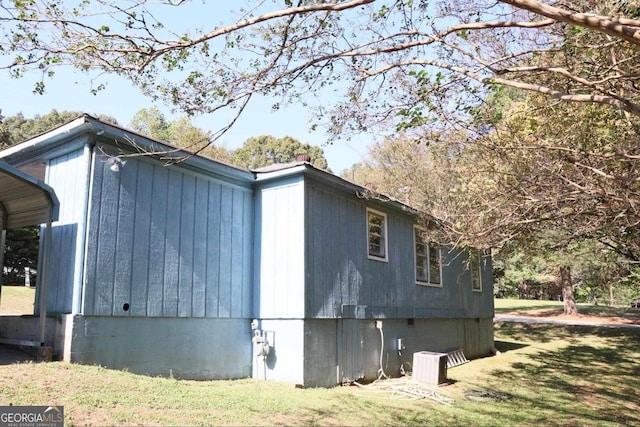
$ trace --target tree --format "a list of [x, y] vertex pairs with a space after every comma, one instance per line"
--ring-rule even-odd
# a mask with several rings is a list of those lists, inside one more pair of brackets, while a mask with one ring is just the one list
[[[45, 91], [45, 80], [54, 75], [57, 66], [71, 65], [86, 71], [119, 73], [152, 97], [173, 104], [188, 114], [211, 113], [234, 107], [236, 114], [213, 135], [214, 140], [227, 130], [254, 96], [267, 96], [275, 109], [288, 102], [316, 107], [317, 120], [329, 126], [332, 136], [376, 128], [387, 131], [426, 126], [451, 126], [491, 88], [497, 85], [539, 93], [563, 101], [608, 105], [634, 115], [640, 114], [637, 74], [640, 37], [637, 2], [633, 0], [609, 2], [587, 0], [549, 4], [534, 0], [430, 1], [419, 0], [293, 0], [245, 2], [236, 13], [217, 11], [222, 23], [212, 23], [210, 10], [187, 1], [84, 1], [74, 5], [62, 0], [34, 1], [4, 3], [0, 9], [3, 31], [0, 41], [1, 65], [18, 78], [31, 69], [37, 69], [42, 77], [34, 85], [37, 92]], [[166, 17], [189, 13], [188, 27]]]
[[310, 162], [317, 168], [328, 170], [328, 165], [321, 148], [307, 143], [303, 143], [289, 136], [279, 138], [263, 135], [263, 136], [248, 138], [242, 146], [234, 151], [232, 155], [234, 164], [250, 169], [253, 169], [277, 163], [286, 163], [295, 161], [298, 154], [307, 154], [310, 158]]
[[[42, 115], [37, 115], [32, 118], [25, 118], [23, 114], [19, 113], [13, 116], [0, 119], [0, 148], [22, 142], [28, 139], [71, 121], [83, 114], [82, 112], [70, 111], [59, 111], [52, 109], [49, 113]], [[116, 119], [110, 116], [104, 115], [99, 115], [100, 120], [117, 125]]]
[[169, 125], [163, 113], [156, 107], [149, 108], [144, 108], [138, 111], [131, 120], [130, 127], [144, 135], [161, 141], [168, 142], [172, 142], [172, 137], [169, 133]]
[[383, 181], [379, 174], [383, 174], [381, 170], [373, 167], [367, 159], [363, 159], [363, 161], [359, 162], [344, 170], [340, 174], [341, 177], [345, 179], [361, 185], [367, 187], [367, 186], [371, 187], [371, 184], [375, 185], [375, 183]]
[[5, 118], [2, 114], [1, 109], [0, 111], [0, 149], [1, 149], [9, 145], [11, 140], [11, 135], [8, 128], [7, 127], [4, 122]]
[[622, 257], [597, 242], [583, 240], [574, 243], [562, 251], [550, 251], [543, 248], [535, 249], [530, 245], [523, 245], [511, 242], [494, 254], [493, 260], [496, 273], [494, 291], [497, 297], [513, 297], [525, 299], [555, 299], [562, 295], [562, 290], [559, 285], [560, 279], [558, 265], [569, 265], [575, 290], [576, 301], [593, 303], [597, 304], [603, 302], [613, 305], [630, 301], [638, 292], [637, 272], [635, 267]]
[[466, 146], [466, 155], [483, 168], [479, 171], [485, 179], [497, 184], [498, 193], [507, 196], [495, 201], [509, 206], [514, 210], [494, 209], [502, 219], [493, 218], [489, 230], [496, 238], [505, 241], [517, 235], [544, 228], [572, 231], [559, 237], [567, 240], [594, 239], [635, 263], [640, 259], [640, 242], [634, 231], [640, 220], [637, 204], [640, 200], [640, 189], [638, 181], [640, 121], [610, 109], [594, 107], [579, 108], [565, 104], [548, 105], [544, 99], [536, 96], [518, 97], [510, 94], [508, 106], [499, 108], [500, 113], [493, 118], [492, 132]]
[[36, 269], [37, 265], [39, 245], [39, 227], [23, 227], [25, 228], [7, 230], [5, 248], [5, 252], [4, 265], [8, 270], [3, 274], [4, 278], [0, 283], [20, 285], [24, 283], [25, 273], [25, 268]]
[[600, 250], [610, 251], [629, 261], [638, 262], [640, 242], [635, 232], [640, 217], [636, 206], [640, 199], [638, 180], [638, 119], [607, 108], [592, 106], [580, 108], [562, 103], [549, 105], [543, 97], [502, 92], [496, 94], [500, 106], [485, 110], [489, 131], [466, 145], [460, 157], [468, 164], [476, 165], [471, 174], [459, 169], [460, 174], [468, 177], [469, 183], [464, 194], [476, 203], [473, 212], [464, 214], [465, 222], [449, 223], [449, 231], [461, 226], [459, 234], [490, 237], [496, 246], [516, 238], [520, 242], [534, 243], [543, 250], [566, 255], [556, 260], [557, 276], [563, 285], [565, 313], [574, 313], [572, 271], [576, 271], [572, 247], [591, 242]]
[[16, 115], [5, 118], [2, 123], [3, 133], [3, 139], [0, 144], [7, 146], [24, 141], [34, 136], [49, 130], [54, 127], [66, 123], [82, 114], [78, 112], [65, 111], [59, 112], [55, 109], [43, 116], [36, 116], [33, 118], [25, 118], [20, 112]]
[[509, 245], [501, 249], [493, 258], [494, 271], [499, 273], [494, 275], [494, 295], [499, 298], [540, 299], [555, 299], [562, 294], [555, 285], [556, 281], [555, 272], [546, 268], [546, 261], [541, 253], [528, 254], [516, 245]]
[[613, 263], [636, 263], [640, 254], [640, 239], [635, 231], [640, 220], [637, 209], [640, 202], [639, 157], [640, 122], [633, 116], [628, 116], [610, 108], [596, 106], [582, 107], [565, 103], [549, 104], [544, 97], [499, 88], [487, 99], [484, 107], [474, 112], [473, 131], [424, 136], [431, 143], [418, 144], [396, 139], [389, 139], [374, 147], [365, 163], [367, 168], [383, 172], [366, 174], [366, 181], [374, 181], [376, 190], [408, 203], [426, 213], [425, 221], [440, 225], [430, 229], [430, 238], [443, 244], [484, 248], [501, 247], [508, 243], [516, 243], [530, 255], [545, 254], [545, 264], [556, 271], [544, 271], [563, 283], [567, 313], [573, 312], [571, 293], [574, 288], [571, 272], [583, 272], [588, 262], [578, 249], [587, 245], [609, 255]]
[[142, 109], [137, 112], [132, 119], [130, 124], [131, 128], [149, 137], [166, 142], [202, 155], [224, 162], [231, 163], [232, 159], [230, 151], [222, 146], [216, 145], [211, 142], [212, 138], [211, 132], [203, 130], [193, 125], [190, 119], [184, 116], [169, 122], [162, 112], [156, 107]]

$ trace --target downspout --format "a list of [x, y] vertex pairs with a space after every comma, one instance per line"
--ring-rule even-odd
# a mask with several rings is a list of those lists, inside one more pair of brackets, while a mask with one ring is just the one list
[[40, 308], [39, 312], [40, 330], [40, 345], [43, 346], [45, 345], [47, 305], [48, 272], [49, 264], [50, 249], [53, 209], [51, 202], [48, 209], [48, 217], [44, 237], [43, 246], [42, 267], [41, 265], [42, 273], [40, 283], [41, 287], [40, 294]]

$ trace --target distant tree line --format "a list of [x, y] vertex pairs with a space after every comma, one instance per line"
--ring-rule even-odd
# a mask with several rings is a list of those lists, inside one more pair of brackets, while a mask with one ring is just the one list
[[310, 158], [310, 163], [321, 169], [328, 169], [328, 165], [321, 147], [309, 145], [289, 136], [278, 138], [266, 135], [248, 138], [241, 147], [234, 149], [229, 149], [221, 145], [214, 143], [214, 137], [211, 131], [204, 130], [193, 125], [188, 117], [184, 116], [169, 122], [162, 112], [156, 107], [139, 110], [133, 118], [130, 125], [132, 129], [158, 140], [170, 143], [210, 158], [243, 168], [252, 169], [277, 163], [286, 163], [294, 161], [298, 154], [307, 154]]

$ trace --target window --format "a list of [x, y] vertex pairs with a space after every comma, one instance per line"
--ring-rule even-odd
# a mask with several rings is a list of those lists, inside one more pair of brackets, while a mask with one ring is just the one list
[[480, 257], [481, 259], [481, 255], [479, 251], [468, 251], [469, 259], [469, 267], [471, 271], [472, 285], [472, 291], [482, 292], [482, 281], [481, 266], [482, 268]]
[[441, 286], [441, 266], [440, 249], [426, 242], [422, 235], [424, 231], [419, 228], [414, 226], [415, 260], [415, 268], [416, 283], [425, 285], [436, 286]]
[[386, 214], [373, 210], [367, 209], [368, 248], [368, 254], [369, 258], [378, 260], [387, 261], [387, 218]]

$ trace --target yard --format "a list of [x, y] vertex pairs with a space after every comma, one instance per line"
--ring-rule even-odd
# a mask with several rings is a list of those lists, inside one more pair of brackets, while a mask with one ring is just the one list
[[0, 315], [5, 315], [10, 314], [15, 315], [28, 314], [30, 315], [34, 313], [35, 287], [15, 286], [2, 286], [0, 297]]
[[[200, 382], [148, 377], [91, 366], [83, 366], [64, 363], [23, 364], [0, 366], [0, 405], [65, 405], [65, 425], [352, 425], [450, 426], [455, 425], [491, 426], [554, 425], [611, 426], [640, 424], [640, 405], [635, 397], [640, 386], [640, 328], [614, 328], [497, 322], [495, 326], [496, 347], [501, 351], [500, 355], [474, 361], [448, 370], [450, 384], [434, 389], [437, 400], [407, 398], [407, 381], [385, 381], [364, 387], [347, 386], [330, 389], [299, 389], [287, 384], [247, 380]], [[510, 312], [514, 310], [498, 308], [498, 312]]]
[[[532, 300], [495, 299], [495, 316], [501, 315], [560, 319], [564, 318], [563, 311], [563, 303], [556, 301]], [[616, 306], [581, 304], [577, 304], [578, 314], [571, 319], [581, 322], [640, 324], [640, 309], [627, 306]]]

